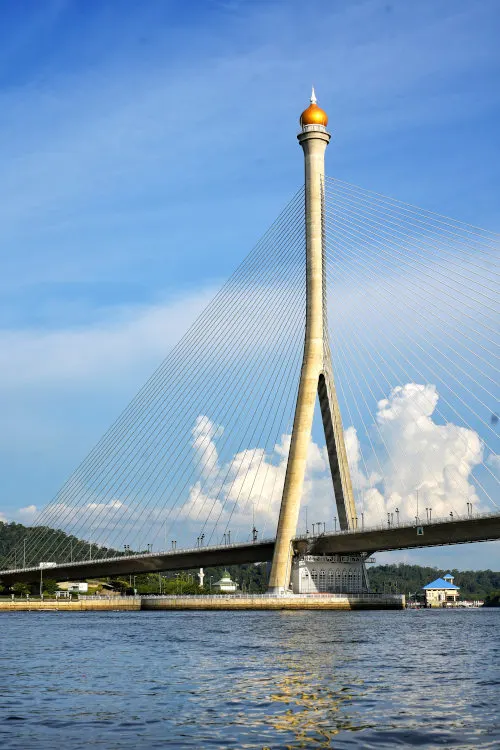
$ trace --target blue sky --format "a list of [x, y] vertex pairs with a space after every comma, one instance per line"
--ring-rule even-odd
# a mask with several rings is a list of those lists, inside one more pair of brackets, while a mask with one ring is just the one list
[[[228, 0], [195, 2], [23, 0], [2, 5], [0, 13], [0, 228], [0, 405], [5, 423], [0, 445], [3, 482], [0, 510], [14, 518], [18, 508], [46, 503], [222, 282], [238, 264], [302, 182], [302, 159], [296, 140], [299, 116], [314, 82], [321, 105], [328, 111], [333, 140], [328, 153], [328, 174], [500, 233], [498, 145], [500, 51], [498, 45], [499, 8], [496, 0], [478, 3], [425, 0], [419, 3]], [[463, 549], [425, 553], [425, 562], [445, 556], [450, 565], [499, 566], [498, 544], [465, 554]]]

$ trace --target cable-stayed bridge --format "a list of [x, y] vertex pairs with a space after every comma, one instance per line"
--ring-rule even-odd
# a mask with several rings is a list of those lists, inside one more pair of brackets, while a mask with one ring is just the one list
[[25, 539], [3, 558], [0, 575], [5, 580], [32, 576], [42, 561], [57, 563], [50, 576], [75, 577], [272, 560], [271, 589], [278, 592], [288, 588], [293, 558], [301, 554], [369, 553], [375, 551], [500, 538], [499, 493], [498, 285], [500, 236], [324, 175], [324, 154], [330, 138], [326, 115], [313, 100], [302, 116], [299, 140], [305, 155], [305, 184], [101, 440], [35, 520]]
[[[421, 526], [411, 523], [396, 526], [386, 525], [363, 530], [350, 530], [343, 532], [321, 531], [317, 536], [305, 534], [292, 540], [295, 555], [368, 555], [380, 550], [393, 550], [452, 545], [477, 541], [486, 541], [500, 538], [500, 514], [492, 513], [467, 517], [431, 521]], [[45, 570], [47, 577], [65, 580], [115, 575], [124, 575], [173, 570], [187, 570], [195, 568], [272, 561], [275, 547], [274, 538], [251, 542], [219, 544], [207, 547], [198, 545], [192, 548], [162, 550], [136, 554], [125, 553], [112, 557], [61, 562], [56, 566]], [[19, 567], [6, 576], [16, 581], [31, 580], [40, 574], [39, 565], [28, 567]]]

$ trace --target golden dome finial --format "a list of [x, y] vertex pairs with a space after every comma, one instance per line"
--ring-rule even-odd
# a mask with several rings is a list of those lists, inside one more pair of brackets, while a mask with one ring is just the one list
[[328, 123], [328, 117], [325, 111], [318, 106], [314, 87], [313, 85], [309, 106], [302, 114], [300, 118], [300, 123], [301, 127], [308, 125], [319, 125], [326, 127]]

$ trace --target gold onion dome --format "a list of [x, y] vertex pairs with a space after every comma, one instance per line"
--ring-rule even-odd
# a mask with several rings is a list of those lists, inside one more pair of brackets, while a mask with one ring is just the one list
[[314, 88], [313, 86], [309, 107], [301, 114], [300, 121], [301, 128], [307, 125], [320, 125], [326, 127], [328, 123], [328, 117], [325, 111], [318, 106]]

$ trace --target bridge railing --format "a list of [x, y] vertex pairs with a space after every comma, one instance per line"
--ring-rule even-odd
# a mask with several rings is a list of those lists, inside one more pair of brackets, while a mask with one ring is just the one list
[[[252, 542], [251, 541], [226, 543], [215, 545], [206, 546], [200, 545], [193, 547], [181, 547], [173, 549], [162, 550], [147, 552], [142, 552], [131, 554], [123, 554], [102, 558], [96, 557], [57, 563], [54, 568], [65, 567], [80, 567], [83, 563], [90, 564], [106, 563], [133, 560], [142, 559], [154, 559], [158, 557], [174, 557], [180, 554], [194, 554], [209, 551], [216, 551], [226, 549], [236, 549], [270, 544], [274, 544], [275, 538], [266, 538]], [[0, 571], [0, 575], [3, 573], [9, 573], [39, 571], [40, 565], [33, 565], [20, 568], [14, 568], [7, 570]], [[54, 567], [45, 568], [43, 568], [44, 574], [50, 577], [50, 572]]]
[[401, 528], [413, 528], [437, 525], [445, 523], [454, 523], [462, 521], [482, 520], [494, 517], [498, 519], [499, 513], [494, 511], [485, 513], [469, 513], [461, 514], [453, 513], [453, 515], [439, 516], [424, 519], [420, 517], [416, 517], [410, 521], [385, 521], [384, 523], [373, 525], [359, 525], [345, 530], [337, 529], [327, 529], [319, 533], [311, 534], [303, 534], [295, 537], [293, 541], [317, 539], [323, 536], [346, 535], [352, 534], [367, 533], [373, 531], [384, 531]]
[[[116, 601], [146, 599], [150, 599], [157, 600], [161, 599], [176, 600], [183, 599], [191, 601], [195, 598], [197, 600], [217, 601], [229, 599], [251, 599], [260, 600], [268, 598], [273, 599], [277, 598], [277, 594], [263, 593], [259, 594], [251, 593], [236, 592], [232, 594], [152, 594], [129, 596], [87, 595], [79, 595], [79, 600], [104, 600]], [[280, 594], [278, 598], [326, 599], [324, 598], [344, 599], [347, 597], [351, 598], [364, 599], [400, 600], [403, 594], [373, 593], [369, 592], [363, 593], [327, 593], [329, 592], [321, 593], [312, 593], [296, 594], [286, 593]]]

